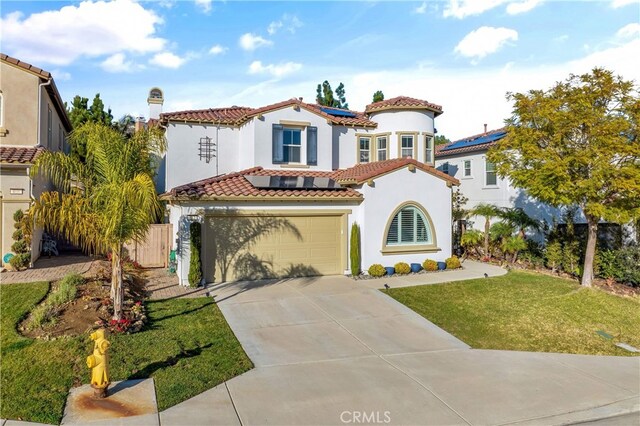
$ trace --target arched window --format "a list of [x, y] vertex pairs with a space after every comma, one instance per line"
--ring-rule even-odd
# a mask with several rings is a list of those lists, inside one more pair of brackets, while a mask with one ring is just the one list
[[435, 249], [436, 243], [435, 232], [431, 221], [428, 215], [424, 209], [416, 203], [405, 203], [395, 210], [388, 223], [385, 235], [383, 251], [396, 251], [401, 250], [405, 247], [412, 250], [423, 250]]

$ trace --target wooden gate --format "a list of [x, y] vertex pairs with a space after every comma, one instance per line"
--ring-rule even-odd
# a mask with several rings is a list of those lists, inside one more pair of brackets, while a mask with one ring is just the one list
[[150, 226], [149, 230], [144, 241], [128, 243], [125, 246], [129, 253], [129, 257], [134, 261], [138, 262], [143, 267], [168, 267], [169, 259], [169, 254], [171, 246], [172, 224], [155, 224]]

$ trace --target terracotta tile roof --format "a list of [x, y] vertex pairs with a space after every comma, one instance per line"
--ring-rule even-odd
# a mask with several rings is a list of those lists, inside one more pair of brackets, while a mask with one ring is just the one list
[[265, 170], [261, 166], [233, 173], [225, 174], [201, 180], [177, 187], [162, 195], [161, 199], [169, 200], [174, 199], [180, 200], [199, 199], [207, 200], [224, 199], [241, 199], [245, 198], [272, 199], [290, 198], [295, 199], [312, 199], [316, 200], [331, 199], [358, 200], [362, 199], [361, 194], [351, 188], [340, 190], [318, 189], [278, 189], [256, 188], [243, 176], [295, 176], [336, 178], [337, 172], [300, 170]]
[[222, 108], [213, 108], [198, 110], [189, 110], [164, 113], [160, 114], [160, 121], [164, 123], [172, 121], [202, 122], [229, 125], [238, 125], [245, 121], [248, 113], [254, 110], [248, 107], [243, 107], [233, 106]]
[[487, 150], [496, 144], [501, 138], [485, 143], [467, 146], [463, 146], [459, 148], [443, 150], [443, 149], [456, 143], [468, 141], [470, 143], [479, 138], [486, 136], [490, 136], [497, 133], [505, 132], [506, 128], [499, 128], [501, 129], [496, 129], [483, 133], [478, 134], [455, 141], [445, 145], [440, 145], [436, 147], [435, 154], [435, 158], [440, 158], [460, 154], [481, 151]]
[[19, 164], [32, 164], [34, 161], [45, 149], [41, 147], [18, 147], [0, 146], [0, 163]]
[[296, 98], [292, 98], [287, 100], [273, 104], [258, 108], [241, 107], [235, 106], [231, 107], [181, 111], [164, 113], [160, 115], [160, 120], [164, 123], [171, 121], [176, 121], [199, 122], [237, 126], [260, 114], [292, 106], [297, 106], [319, 115], [336, 125], [341, 125], [359, 127], [377, 127], [377, 123], [368, 119], [364, 113], [351, 111], [356, 117], [335, 117], [320, 110], [321, 106], [314, 104], [307, 104]]
[[429, 165], [410, 158], [399, 158], [383, 161], [360, 164], [341, 171], [337, 178], [337, 182], [344, 184], [359, 184], [388, 173], [411, 165], [422, 170], [427, 173], [431, 174], [455, 185], [459, 185], [459, 181], [448, 174], [444, 173]]
[[72, 130], [72, 125], [67, 115], [64, 103], [59, 93], [52, 76], [51, 73], [34, 66], [30, 64], [2, 53], [0, 53], [0, 61], [6, 62], [36, 75], [45, 81], [51, 79], [51, 84], [45, 86], [46, 89], [53, 101], [56, 109], [62, 121], [66, 131], [69, 132]]
[[393, 98], [373, 103], [366, 106], [365, 113], [370, 113], [384, 110], [395, 109], [426, 109], [434, 112], [436, 117], [442, 113], [442, 107], [439, 105], [428, 102], [429, 101], [403, 96], [399, 96]]

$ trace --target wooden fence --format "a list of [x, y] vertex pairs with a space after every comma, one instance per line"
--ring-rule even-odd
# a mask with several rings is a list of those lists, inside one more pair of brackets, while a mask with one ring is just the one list
[[151, 226], [144, 241], [140, 242], [133, 242], [125, 245], [125, 249], [128, 250], [129, 256], [132, 260], [137, 262], [144, 267], [168, 267], [169, 261], [169, 256], [171, 248], [172, 224], [156, 224]]

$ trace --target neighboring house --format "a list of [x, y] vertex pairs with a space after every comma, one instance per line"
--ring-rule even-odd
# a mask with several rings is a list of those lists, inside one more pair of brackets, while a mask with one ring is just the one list
[[[13, 214], [19, 209], [26, 211], [34, 200], [42, 192], [49, 189], [48, 183], [41, 179], [32, 180], [29, 175], [29, 170], [37, 156], [45, 150], [56, 151], [64, 151], [66, 144], [66, 136], [71, 130], [71, 124], [67, 116], [64, 105], [51, 74], [29, 64], [0, 53], [0, 226], [1, 255], [11, 252], [12, 238], [14, 227]], [[42, 230], [35, 228], [32, 240], [32, 262], [40, 255]]]
[[[466, 205], [465, 209], [471, 209], [481, 203], [492, 204], [499, 207], [510, 208], [521, 208], [531, 217], [551, 223], [553, 217], [560, 221], [560, 210], [538, 201], [530, 196], [523, 190], [513, 186], [508, 179], [499, 177], [496, 172], [496, 165], [487, 160], [487, 151], [507, 135], [504, 128], [487, 131], [485, 125], [485, 132], [436, 147], [435, 161], [437, 169], [460, 180], [460, 192], [469, 200]], [[472, 217], [473, 227], [480, 230], [484, 230], [484, 218]]]
[[434, 119], [443, 112], [440, 106], [418, 99], [399, 97], [368, 105], [364, 113], [309, 104], [295, 98], [261, 108], [231, 107], [158, 114], [158, 97], [150, 96], [151, 118], [166, 130], [168, 147], [164, 160], [166, 192], [160, 197], [168, 202], [169, 219], [174, 228], [180, 282], [186, 285], [189, 266], [189, 224], [194, 221], [203, 223], [201, 256], [205, 282], [285, 276], [343, 274], [349, 270], [349, 236], [352, 225], [357, 222], [361, 229], [361, 258], [364, 271], [373, 263], [391, 266], [398, 262], [422, 262], [427, 258], [443, 260], [451, 255], [451, 187], [460, 182], [434, 168]]

